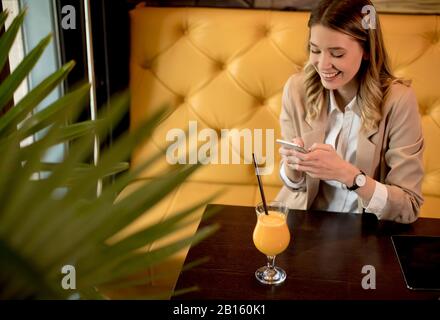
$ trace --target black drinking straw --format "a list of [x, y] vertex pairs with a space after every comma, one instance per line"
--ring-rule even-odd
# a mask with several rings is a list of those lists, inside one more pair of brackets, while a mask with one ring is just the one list
[[254, 153], [252, 153], [254, 167], [255, 167], [256, 174], [258, 182], [260, 192], [263, 203], [264, 210], [266, 215], [268, 215], [268, 213], [266, 201], [262, 184], [260, 176], [258, 167], [256, 162]]

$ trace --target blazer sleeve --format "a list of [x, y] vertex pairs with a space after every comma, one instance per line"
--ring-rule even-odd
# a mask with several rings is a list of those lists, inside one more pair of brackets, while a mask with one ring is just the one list
[[[300, 136], [295, 115], [296, 110], [294, 109], [292, 93], [292, 86], [295, 85], [295, 80], [296, 75], [292, 75], [288, 80], [285, 85], [283, 90], [282, 101], [282, 106], [280, 116], [280, 125], [282, 138], [287, 141], [290, 141], [294, 138]], [[301, 182], [297, 184], [293, 183], [289, 183], [287, 176], [281, 172], [287, 164], [283, 164], [283, 158], [280, 163], [280, 177], [283, 183], [289, 190], [297, 192], [298, 191], [305, 191], [306, 187], [305, 178]]]
[[285, 140], [290, 141], [299, 135], [296, 131], [294, 125], [293, 113], [294, 111], [293, 103], [291, 95], [292, 81], [293, 77], [290, 77], [286, 83], [283, 90], [282, 101], [282, 106], [280, 116], [280, 125], [282, 137]]
[[384, 180], [388, 193], [388, 198], [381, 219], [392, 220], [401, 223], [412, 223], [417, 219], [423, 200], [421, 188], [424, 174], [423, 163], [424, 140], [422, 131], [420, 114], [416, 97], [412, 88], [406, 88], [401, 97], [396, 103], [390, 112], [388, 122], [388, 147], [384, 155], [386, 165], [389, 169]]

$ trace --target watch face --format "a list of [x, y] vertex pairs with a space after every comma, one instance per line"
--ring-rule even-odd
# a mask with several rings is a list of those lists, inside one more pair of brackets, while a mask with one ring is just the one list
[[360, 187], [364, 186], [366, 183], [366, 176], [364, 174], [360, 174], [356, 176], [356, 184]]

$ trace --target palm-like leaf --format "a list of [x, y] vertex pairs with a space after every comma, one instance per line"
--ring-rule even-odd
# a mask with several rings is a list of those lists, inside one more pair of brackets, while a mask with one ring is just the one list
[[[89, 87], [86, 83], [37, 113], [36, 107], [53, 89], [61, 83], [75, 64], [70, 62], [44, 80], [0, 119], [0, 204], [0, 298], [68, 298], [74, 292], [61, 288], [61, 267], [67, 264], [75, 265], [77, 272], [77, 292], [81, 298], [102, 298], [96, 287], [124, 287], [134, 283], [122, 279], [163, 260], [189, 244], [197, 242], [215, 231], [216, 226], [208, 226], [193, 236], [148, 252], [138, 250], [193, 222], [190, 214], [209, 202], [212, 198], [176, 214], [173, 218], [147, 228], [117, 242], [108, 240], [161, 200], [196, 170], [198, 166], [185, 166], [165, 173], [159, 178], [152, 180], [120, 201], [115, 202], [117, 193], [135, 178], [138, 173], [153, 164], [162, 154], [154, 155], [139, 168], [127, 171], [128, 164], [122, 161], [131, 153], [136, 144], [151, 135], [153, 129], [166, 115], [165, 107], [155, 114], [136, 130], [123, 136], [104, 152], [98, 164], [90, 165], [85, 162], [92, 154], [91, 143], [97, 135], [102, 140], [111, 127], [117, 123], [127, 109], [129, 100], [127, 93], [114, 97], [107, 112], [99, 116], [99, 121], [87, 121], [69, 125], [67, 120], [76, 118], [87, 101]], [[50, 37], [46, 37], [25, 58], [15, 71], [0, 84], [0, 111], [5, 106], [22, 80], [26, 77], [39, 58], [49, 42]], [[22, 12], [0, 39], [0, 68], [4, 65], [10, 48], [24, 17]], [[58, 143], [70, 141], [69, 152], [61, 163], [49, 163], [41, 161], [50, 148]], [[104, 189], [100, 196], [96, 196], [96, 185], [99, 180], [114, 173], [120, 173], [115, 182]], [[41, 131], [42, 137], [30, 145], [21, 148], [20, 141]], [[43, 172], [49, 173], [45, 179], [34, 179], [35, 175]], [[3, 11], [0, 15], [0, 26], [4, 24], [7, 15]]]

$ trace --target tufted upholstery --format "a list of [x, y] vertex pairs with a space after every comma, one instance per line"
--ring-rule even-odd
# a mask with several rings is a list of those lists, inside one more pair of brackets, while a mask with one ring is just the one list
[[[175, 128], [185, 129], [191, 120], [197, 121], [198, 129], [213, 128], [218, 132], [222, 129], [235, 129], [251, 128], [274, 129], [276, 138], [280, 136], [278, 120], [281, 104], [282, 88], [289, 75], [299, 71], [307, 58], [305, 46], [308, 33], [307, 24], [308, 12], [277, 12], [261, 10], [208, 9], [202, 8], [159, 8], [139, 7], [131, 12], [132, 39], [130, 64], [132, 101], [131, 106], [131, 127], [136, 127], [140, 121], [163, 103], [170, 102], [175, 111], [159, 126], [151, 140], [146, 142], [133, 154], [132, 161], [134, 167], [167, 144], [165, 137], [168, 130]], [[425, 163], [426, 175], [423, 186], [426, 202], [422, 210], [422, 216], [440, 216], [440, 87], [440, 20], [439, 16], [395, 15], [381, 15], [381, 21], [393, 68], [397, 75], [412, 79], [419, 102], [426, 142]], [[240, 164], [222, 165], [206, 165], [164, 201], [126, 230], [121, 236], [168, 217], [179, 208], [187, 206], [222, 188], [226, 188], [224, 193], [217, 199], [217, 203], [244, 205], [253, 205], [260, 200], [251, 164], [243, 164], [244, 160]], [[184, 250], [161, 266], [161, 270], [169, 273], [169, 278], [153, 282], [153, 287], [172, 289], [186, 254]], [[278, 173], [278, 152], [275, 146], [276, 164], [273, 174], [263, 177], [268, 198], [274, 198], [281, 185]], [[154, 177], [168, 165], [165, 159], [153, 169], [142, 173], [141, 178], [147, 180]], [[173, 239], [194, 233], [197, 226], [193, 225], [178, 234], [169, 235]], [[123, 192], [127, 192], [144, 182], [140, 180]], [[153, 249], [164, 242], [152, 244]]]

